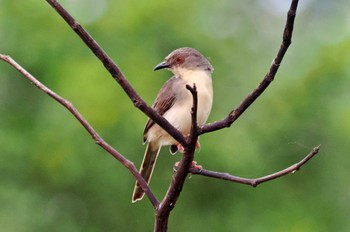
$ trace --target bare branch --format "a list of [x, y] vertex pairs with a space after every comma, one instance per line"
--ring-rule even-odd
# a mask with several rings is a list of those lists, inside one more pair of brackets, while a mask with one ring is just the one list
[[289, 10], [280, 48], [268, 72], [260, 83], [240, 104], [237, 108], [232, 111], [222, 120], [208, 124], [199, 128], [197, 124], [197, 115], [198, 99], [196, 86], [186, 86], [193, 96], [193, 104], [191, 113], [192, 121], [191, 133], [188, 138], [183, 135], [164, 118], [157, 113], [143, 101], [123, 75], [119, 68], [97, 43], [69, 13], [55, 0], [46, 0], [62, 17], [90, 49], [103, 64], [112, 76], [124, 90], [135, 106], [143, 112], [172, 136], [176, 140], [183, 145], [185, 151], [180, 162], [177, 170], [169, 186], [167, 193], [161, 203], [157, 200], [153, 193], [132, 162], [127, 159], [102, 139], [72, 104], [45, 86], [8, 56], [0, 54], [0, 58], [10, 64], [40, 89], [69, 110], [83, 126], [93, 138], [95, 142], [119, 161], [130, 171], [142, 188], [154, 207], [156, 216], [155, 231], [166, 231], [168, 223], [168, 219], [171, 211], [174, 207], [180, 194], [188, 173], [216, 178], [253, 186], [256, 186], [261, 183], [275, 179], [296, 171], [318, 153], [320, 146], [316, 147], [301, 161], [281, 171], [260, 178], [252, 179], [237, 177], [227, 173], [216, 172], [199, 168], [191, 165], [194, 158], [194, 154], [197, 140], [199, 135], [231, 126], [244, 112], [262, 93], [274, 79], [284, 56], [288, 48], [291, 43], [294, 21], [298, 3], [298, 0], [293, 0]]
[[318, 154], [320, 148], [320, 144], [319, 146], [315, 147], [309, 154], [300, 161], [297, 163], [285, 169], [275, 173], [262, 177], [254, 179], [246, 178], [245, 178], [234, 176], [228, 173], [222, 173], [203, 169], [196, 167], [191, 167], [189, 171], [190, 173], [198, 175], [201, 175], [214, 178], [245, 184], [255, 187], [259, 184], [284, 176], [290, 173], [293, 173], [297, 171], [312, 158], [317, 154]]
[[183, 135], [164, 118], [161, 116], [145, 103], [143, 99], [139, 96], [127, 80], [117, 65], [113, 61], [90, 35], [56, 0], [46, 0], [61, 16], [83, 41], [103, 64], [112, 76], [120, 85], [136, 107], [146, 114], [150, 118], [159, 125], [173, 137], [177, 141], [184, 145], [186, 144], [186, 140]]
[[192, 123], [190, 135], [188, 143], [195, 146], [197, 142], [198, 136], [198, 127], [197, 120], [198, 102], [198, 94], [197, 89], [195, 84], [193, 84], [193, 87], [189, 85], [186, 85], [186, 88], [191, 92], [193, 99], [193, 105], [191, 111], [191, 119]]
[[191, 92], [193, 99], [193, 104], [191, 112], [192, 124], [190, 135], [189, 135], [187, 144], [189, 144], [185, 147], [185, 152], [182, 157], [181, 161], [179, 163], [175, 174], [171, 182], [165, 197], [160, 204], [158, 209], [156, 218], [154, 231], [167, 231], [168, 219], [171, 211], [174, 207], [181, 192], [190, 168], [194, 159], [194, 154], [198, 137], [197, 115], [198, 103], [198, 96], [195, 84], [192, 87], [186, 84], [186, 88]]
[[115, 158], [126, 167], [137, 180], [140, 184], [145, 193], [150, 200], [154, 208], [158, 208], [159, 202], [154, 195], [147, 184], [147, 183], [139, 173], [137, 169], [133, 163], [127, 159], [106, 142], [99, 135], [87, 121], [71, 103], [54, 92], [48, 88], [28, 72], [22, 67], [14, 60], [10, 57], [2, 54], [0, 54], [0, 59], [8, 63], [18, 71], [25, 77], [34, 84], [42, 91], [48, 95], [62, 105], [73, 114], [75, 118], [76, 118], [92, 137], [99, 146], [100, 146]]
[[279, 67], [286, 52], [288, 48], [291, 43], [292, 34], [294, 25], [294, 21], [297, 9], [298, 4], [298, 0], [293, 0], [290, 7], [287, 17], [287, 21], [284, 30], [282, 43], [278, 52], [268, 72], [265, 76], [261, 83], [257, 86], [255, 90], [251, 93], [241, 102], [237, 108], [230, 112], [227, 117], [219, 121], [212, 123], [206, 125], [201, 128], [200, 134], [208, 133], [209, 132], [218, 130], [226, 127], [230, 127], [232, 123], [234, 123], [253, 102], [258, 98], [274, 79]]

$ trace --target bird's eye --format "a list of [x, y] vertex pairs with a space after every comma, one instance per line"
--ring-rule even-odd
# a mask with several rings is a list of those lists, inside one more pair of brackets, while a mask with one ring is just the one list
[[176, 60], [176, 62], [180, 64], [184, 62], [184, 58], [182, 57], [177, 57]]

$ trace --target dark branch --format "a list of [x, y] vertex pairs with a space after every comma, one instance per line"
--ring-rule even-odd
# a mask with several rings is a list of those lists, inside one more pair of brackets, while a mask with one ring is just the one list
[[190, 135], [188, 143], [193, 146], [193, 145], [195, 146], [197, 142], [198, 134], [198, 128], [197, 119], [198, 101], [198, 94], [197, 89], [195, 84], [194, 83], [192, 88], [190, 85], [186, 85], [186, 88], [191, 92], [193, 99], [193, 105], [191, 111], [191, 120], [192, 122]]
[[74, 116], [88, 132], [99, 146], [100, 146], [115, 158], [123, 165], [127, 168], [140, 184], [145, 193], [150, 200], [154, 208], [158, 208], [159, 202], [154, 195], [147, 184], [147, 183], [139, 173], [137, 169], [133, 163], [127, 159], [106, 142], [99, 135], [73, 105], [73, 104], [68, 101], [57, 94], [45, 86], [10, 57], [5, 55], [0, 54], [0, 59], [8, 63], [18, 71], [42, 91], [48, 95], [71, 112]]
[[269, 85], [273, 81], [276, 74], [284, 56], [288, 48], [291, 43], [292, 34], [294, 25], [294, 21], [298, 4], [298, 0], [293, 0], [290, 7], [287, 17], [287, 21], [284, 30], [282, 43], [278, 52], [268, 72], [265, 76], [261, 83], [257, 86], [255, 90], [251, 93], [241, 102], [237, 108], [230, 112], [228, 116], [222, 120], [211, 123], [204, 126], [200, 129], [200, 134], [208, 133], [209, 132], [218, 130], [226, 127], [230, 127], [232, 123], [234, 123], [244, 112], [263, 92]]
[[138, 108], [159, 125], [166, 131], [175, 139], [182, 144], [185, 145], [186, 141], [183, 135], [166, 120], [145, 103], [143, 99], [139, 96], [127, 80], [119, 68], [113, 61], [90, 35], [56, 0], [46, 0], [61, 16], [83, 41], [103, 64], [112, 76], [119, 84], [130, 98], [134, 105]]
[[318, 154], [320, 148], [320, 144], [319, 146], [315, 147], [307, 156], [297, 163], [285, 169], [275, 173], [262, 177], [254, 179], [246, 178], [245, 178], [234, 176], [228, 173], [222, 173], [203, 169], [196, 167], [191, 167], [189, 171], [190, 173], [198, 175], [201, 175], [214, 178], [245, 184], [255, 187], [259, 184], [278, 178], [297, 171], [312, 158], [317, 154]]
[[177, 167], [176, 172], [171, 182], [166, 195], [160, 204], [157, 211], [157, 215], [155, 223], [155, 231], [166, 231], [169, 217], [171, 211], [174, 207], [181, 192], [193, 160], [194, 160], [194, 154], [198, 137], [197, 115], [198, 101], [198, 96], [195, 84], [192, 87], [186, 84], [186, 88], [191, 92], [193, 99], [193, 103], [191, 113], [192, 125], [190, 134], [187, 141], [188, 146], [184, 147], [185, 151], [180, 162], [179, 162]]
[[106, 68], [127, 94], [135, 106], [143, 112], [166, 131], [175, 139], [183, 145], [185, 151], [170, 185], [167, 193], [161, 203], [154, 196], [146, 182], [141, 176], [132, 162], [127, 159], [103, 140], [80, 113], [76, 110], [72, 104], [49, 89], [41, 83], [14, 61], [10, 57], [0, 54], [0, 58], [11, 65], [20, 72], [40, 89], [61, 104], [71, 112], [84, 127], [93, 138], [95, 142], [119, 161], [130, 171], [147, 195], [156, 211], [156, 216], [155, 231], [166, 231], [170, 213], [177, 201], [188, 173], [206, 176], [254, 186], [264, 182], [269, 181], [294, 172], [306, 163], [319, 152], [319, 146], [314, 148], [303, 160], [283, 170], [270, 175], [255, 179], [244, 178], [233, 176], [227, 173], [221, 173], [207, 170], [191, 165], [194, 158], [194, 154], [197, 140], [199, 135], [231, 126], [244, 112], [262, 93], [274, 79], [284, 56], [288, 48], [291, 43], [294, 21], [298, 3], [298, 0], [293, 0], [289, 10], [280, 48], [268, 72], [256, 89], [245, 98], [236, 109], [229, 113], [227, 117], [222, 120], [204, 126], [199, 128], [197, 124], [197, 115], [198, 99], [196, 86], [186, 86], [193, 96], [193, 107], [191, 112], [192, 122], [191, 132], [188, 138], [186, 138], [166, 120], [145, 103], [128, 82], [119, 68], [97, 43], [69, 13], [55, 0], [47, 0], [48, 3], [56, 10], [103, 64]]

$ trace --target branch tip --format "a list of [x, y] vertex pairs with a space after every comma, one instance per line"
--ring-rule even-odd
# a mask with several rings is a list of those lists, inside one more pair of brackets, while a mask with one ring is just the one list
[[258, 178], [250, 179], [251, 178], [246, 178], [235, 176], [232, 175], [227, 173], [223, 173], [202, 169], [201, 169], [200, 173], [198, 170], [194, 168], [190, 168], [189, 171], [190, 173], [195, 174], [201, 175], [209, 177], [214, 178], [225, 180], [242, 184], [246, 184], [255, 187], [260, 184], [266, 182], [276, 179], [291, 173], [295, 173], [297, 171], [319, 152], [319, 146], [314, 148], [313, 149], [313, 150], [301, 160], [287, 168], [284, 169], [278, 172], [273, 173], [269, 175]]

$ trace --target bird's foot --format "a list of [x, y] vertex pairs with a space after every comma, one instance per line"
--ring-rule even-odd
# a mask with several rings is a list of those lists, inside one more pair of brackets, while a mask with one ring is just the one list
[[[190, 168], [201, 169], [203, 168], [202, 165], [197, 165], [197, 162], [196, 161], [192, 161], [191, 166]], [[173, 169], [175, 173], [179, 168], [180, 162], [176, 162], [174, 165], [174, 168]]]
[[196, 142], [196, 146], [195, 146], [197, 150], [200, 150], [200, 147], [199, 138]]
[[201, 165], [197, 165], [197, 162], [196, 161], [192, 161], [191, 166], [191, 168], [199, 169], [203, 169], [203, 166]]
[[182, 144], [179, 143], [177, 146], [178, 151], [183, 154], [185, 153], [185, 149], [182, 145]]
[[[182, 144], [179, 143], [177, 146], [177, 150], [181, 153], [184, 154], [185, 153], [185, 149], [182, 145]], [[200, 144], [198, 139], [196, 142], [195, 148], [198, 150], [200, 150]], [[172, 148], [171, 151], [173, 150]]]

